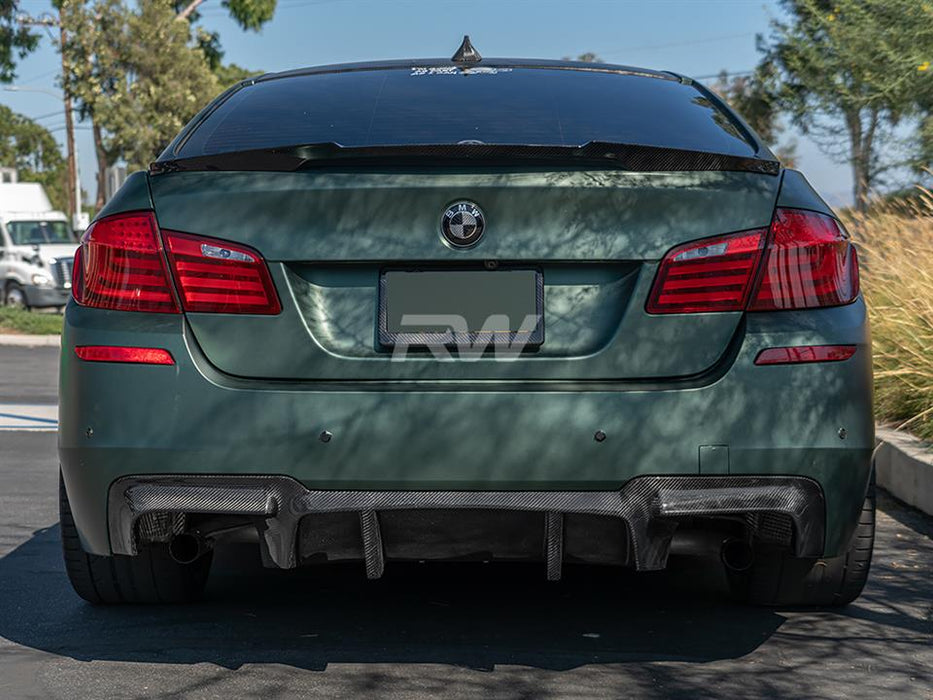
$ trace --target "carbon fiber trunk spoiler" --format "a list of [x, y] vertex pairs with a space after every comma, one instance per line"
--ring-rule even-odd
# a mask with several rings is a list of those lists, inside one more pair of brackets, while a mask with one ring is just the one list
[[781, 165], [777, 160], [635, 144], [618, 144], [593, 141], [581, 146], [528, 145], [500, 145], [477, 143], [343, 147], [335, 142], [230, 152], [187, 158], [159, 160], [149, 164], [149, 174], [156, 175], [177, 172], [230, 171], [285, 172], [338, 166], [364, 167], [368, 165], [391, 166], [422, 165], [445, 167], [461, 165], [516, 166], [549, 166], [614, 169], [636, 172], [732, 171], [761, 173], [775, 176], [780, 173]]

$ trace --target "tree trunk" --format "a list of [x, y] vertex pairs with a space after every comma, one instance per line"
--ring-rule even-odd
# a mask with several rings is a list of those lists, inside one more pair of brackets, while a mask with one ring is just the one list
[[850, 161], [853, 179], [853, 192], [854, 206], [857, 212], [863, 214], [868, 210], [869, 198], [875, 175], [873, 171], [875, 145], [874, 140], [880, 118], [879, 111], [875, 108], [871, 108], [867, 115], [867, 125], [863, 123], [861, 110], [855, 111], [846, 115], [846, 122], [849, 133], [850, 145]]
[[854, 205], [857, 212], [861, 214], [867, 213], [868, 205], [868, 197], [870, 188], [867, 170], [861, 158], [852, 160], [852, 171], [854, 183], [853, 188]]
[[95, 205], [95, 210], [100, 211], [105, 204], [107, 168], [109, 164], [107, 161], [107, 156], [103, 144], [101, 130], [98, 124], [91, 114], [93, 135], [97, 165], [97, 172], [96, 176], [97, 190]]
[[69, 217], [73, 228], [77, 223], [78, 214], [81, 210], [81, 196], [76, 150], [74, 128], [74, 119], [72, 103], [72, 97], [68, 80], [70, 73], [64, 48], [67, 44], [66, 30], [59, 11], [58, 26], [60, 30], [60, 43], [63, 48], [61, 52], [62, 86], [64, 101], [67, 154], [68, 192]]
[[861, 113], [858, 109], [845, 113], [845, 119], [849, 137], [850, 151], [849, 160], [852, 171], [853, 181], [853, 204], [856, 211], [863, 214], [867, 209], [867, 199], [869, 183], [869, 178], [867, 166], [868, 162], [865, 156], [866, 139], [864, 137]]

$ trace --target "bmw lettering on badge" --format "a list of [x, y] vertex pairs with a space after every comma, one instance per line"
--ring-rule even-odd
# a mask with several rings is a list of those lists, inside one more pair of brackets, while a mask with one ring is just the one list
[[484, 234], [486, 225], [484, 213], [475, 203], [467, 201], [459, 201], [452, 204], [444, 211], [441, 221], [441, 227], [444, 238], [450, 245], [459, 248], [466, 248], [475, 245]]

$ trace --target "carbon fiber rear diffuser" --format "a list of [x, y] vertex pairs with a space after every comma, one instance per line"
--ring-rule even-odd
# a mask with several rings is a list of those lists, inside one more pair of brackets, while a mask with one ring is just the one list
[[635, 566], [640, 572], [665, 568], [670, 542], [680, 518], [692, 516], [718, 516], [754, 513], [780, 513], [790, 517], [794, 525], [795, 555], [805, 558], [823, 555], [825, 507], [822, 491], [816, 481], [803, 477], [715, 476], [645, 476], [632, 479], [619, 491], [359, 491], [309, 490], [289, 476], [129, 476], [113, 482], [109, 494], [108, 523], [113, 554], [136, 555], [136, 520], [150, 513], [176, 513], [253, 516], [260, 524], [261, 541], [272, 563], [282, 568], [297, 567], [296, 538], [300, 518], [311, 513], [358, 512], [367, 576], [378, 579], [384, 571], [384, 553], [378, 515], [381, 510], [476, 509], [545, 512], [544, 550], [548, 580], [560, 579], [563, 554], [563, 514], [574, 513], [617, 517], [625, 521], [630, 535]]

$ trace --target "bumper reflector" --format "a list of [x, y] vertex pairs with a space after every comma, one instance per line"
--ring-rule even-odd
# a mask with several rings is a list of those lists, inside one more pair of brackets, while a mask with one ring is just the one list
[[174, 365], [174, 360], [171, 354], [166, 349], [117, 346], [77, 346], [74, 351], [78, 358], [85, 361], [98, 362], [112, 362], [161, 365]]
[[802, 363], [833, 362], [843, 361], [852, 357], [856, 351], [856, 345], [823, 345], [817, 346], [779, 347], [762, 350], [755, 359], [755, 365], [797, 364]]

